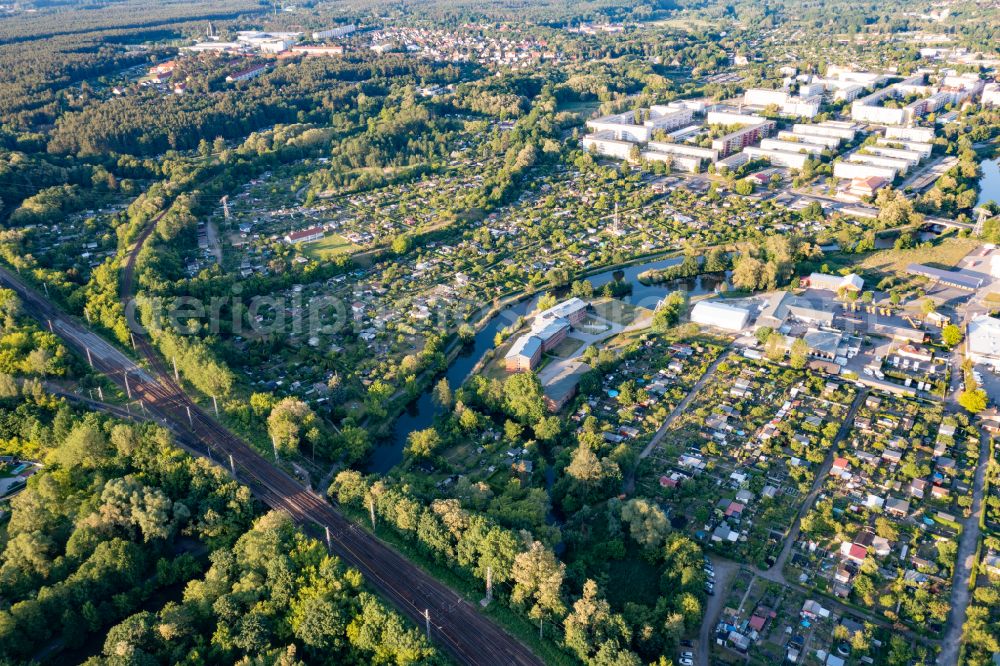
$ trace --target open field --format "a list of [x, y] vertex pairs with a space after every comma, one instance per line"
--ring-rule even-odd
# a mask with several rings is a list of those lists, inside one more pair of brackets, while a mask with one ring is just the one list
[[320, 240], [304, 245], [302, 248], [303, 253], [309, 258], [317, 260], [325, 260], [340, 255], [353, 253], [358, 247], [339, 234], [331, 234]]
[[900, 250], [888, 249], [874, 252], [855, 265], [855, 269], [866, 270], [875, 270], [887, 272], [894, 271], [904, 272], [910, 263], [924, 263], [941, 267], [955, 267], [962, 258], [980, 244], [976, 239], [951, 237], [931, 246]]

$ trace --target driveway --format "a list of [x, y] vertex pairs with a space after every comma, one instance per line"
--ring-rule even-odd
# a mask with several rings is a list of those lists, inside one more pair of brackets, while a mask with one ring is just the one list
[[697, 666], [710, 666], [709, 655], [712, 635], [728, 596], [729, 589], [741, 565], [735, 562], [714, 555], [710, 556], [715, 572], [715, 595], [707, 597], [707, 601], [702, 625], [700, 631], [695, 659]]

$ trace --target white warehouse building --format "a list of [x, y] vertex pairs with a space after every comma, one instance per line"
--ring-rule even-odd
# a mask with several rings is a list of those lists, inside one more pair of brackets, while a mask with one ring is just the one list
[[981, 363], [989, 365], [1000, 371], [1000, 320], [981, 313], [968, 322], [967, 331], [968, 357], [975, 363]]
[[739, 331], [745, 329], [750, 320], [750, 311], [744, 308], [713, 301], [699, 301], [691, 310], [691, 320], [699, 324], [732, 331]]

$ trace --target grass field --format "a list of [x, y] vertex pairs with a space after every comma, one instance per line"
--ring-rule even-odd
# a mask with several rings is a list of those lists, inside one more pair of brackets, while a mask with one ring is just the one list
[[567, 337], [548, 353], [559, 358], [568, 358], [581, 347], [584, 343], [583, 341], [572, 337]]
[[302, 246], [303, 253], [308, 257], [315, 260], [325, 260], [343, 254], [350, 254], [360, 248], [339, 234], [330, 234], [322, 239]]
[[639, 307], [629, 304], [617, 299], [600, 299], [591, 303], [595, 314], [602, 318], [620, 325], [628, 325], [632, 323], [640, 317], [650, 315], [652, 312], [647, 309]]
[[869, 254], [859, 261], [849, 263], [856, 271], [904, 272], [910, 263], [920, 263], [945, 268], [955, 267], [961, 259], [980, 244], [978, 239], [950, 237], [928, 247], [920, 247], [902, 250], [890, 249], [880, 250]]

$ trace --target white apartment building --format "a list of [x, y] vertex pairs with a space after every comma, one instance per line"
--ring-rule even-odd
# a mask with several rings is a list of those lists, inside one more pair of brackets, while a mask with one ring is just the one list
[[[586, 125], [593, 133], [612, 132], [614, 139], [644, 143], [650, 140], [653, 130], [659, 129], [667, 132], [690, 125], [694, 112], [686, 107], [677, 107], [657, 105], [651, 107], [647, 110], [631, 111], [607, 116], [587, 121]], [[641, 117], [641, 122], [637, 122], [637, 115]]]
[[841, 141], [841, 138], [804, 134], [800, 134], [793, 131], [784, 130], [778, 133], [777, 138], [789, 141], [796, 141], [815, 145], [832, 149], [838, 147]]
[[863, 146], [863, 150], [867, 153], [878, 156], [898, 159], [906, 161], [911, 167], [915, 166], [923, 159], [924, 155], [919, 152], [903, 149], [882, 147], [884, 146], [874, 145]]
[[923, 160], [931, 155], [933, 149], [933, 145], [928, 143], [923, 143], [898, 139], [889, 139], [879, 137], [875, 145], [881, 147], [902, 149], [911, 152], [918, 153]]
[[849, 179], [864, 179], [872, 176], [885, 179], [888, 182], [892, 182], [896, 177], [897, 173], [895, 169], [887, 167], [851, 162], [835, 161], [833, 173], [836, 178]]
[[917, 127], [887, 127], [885, 133], [886, 138], [891, 139], [897, 139], [928, 144], [934, 140], [935, 133], [933, 128]]
[[771, 122], [764, 118], [753, 114], [745, 114], [733, 111], [709, 111], [706, 115], [706, 124], [711, 125], [725, 125], [723, 126], [736, 125], [743, 126], [756, 125]]
[[652, 141], [648, 143], [647, 148], [651, 151], [667, 154], [694, 158], [714, 162], [718, 159], [719, 155], [717, 150], [684, 144], [666, 143]]
[[816, 155], [822, 153], [825, 148], [820, 145], [805, 142], [789, 141], [778, 139], [763, 139], [760, 143], [760, 148], [768, 150], [779, 150], [787, 152], [804, 153], [811, 155]]
[[790, 168], [799, 169], [803, 168], [810, 155], [806, 153], [791, 152], [780, 150], [767, 149], [751, 146], [743, 148], [743, 153], [747, 155], [750, 159], [764, 159], [769, 161], [772, 165]]
[[765, 107], [773, 104], [779, 108], [783, 114], [801, 116], [811, 118], [819, 113], [821, 99], [819, 95], [808, 96], [805, 92], [798, 97], [794, 96], [783, 90], [757, 89], [748, 89], [744, 94], [744, 103], [753, 106]]
[[807, 135], [829, 137], [836, 137], [850, 142], [854, 139], [856, 132], [854, 125], [850, 123], [832, 121], [828, 121], [817, 124], [808, 124], [796, 123], [793, 127], [793, 133], [801, 135]]
[[679, 154], [672, 154], [655, 151], [644, 151], [641, 155], [642, 159], [648, 161], [652, 162], [656, 161], [669, 162], [672, 169], [694, 173], [700, 172], [703, 161], [701, 158]]
[[721, 159], [714, 162], [714, 165], [717, 171], [724, 168], [731, 171], [749, 162], [751, 157], [742, 151]]
[[631, 150], [634, 144], [629, 141], [615, 139], [612, 132], [608, 131], [589, 135], [583, 137], [581, 143], [584, 150], [606, 156], [624, 160], [629, 158], [631, 154]]
[[854, 152], [847, 157], [848, 161], [853, 163], [894, 169], [898, 174], [904, 175], [909, 170], [910, 165], [907, 161], [893, 158], [870, 155], [860, 152]]

